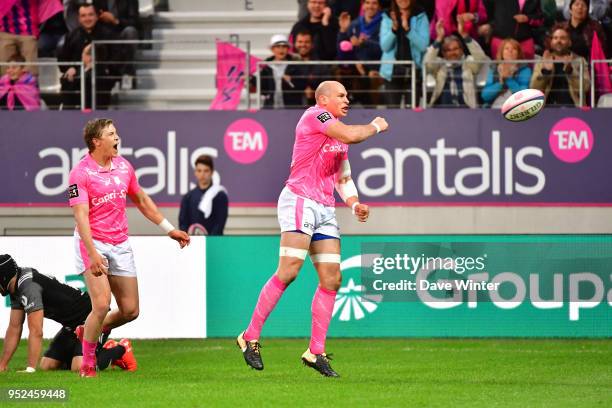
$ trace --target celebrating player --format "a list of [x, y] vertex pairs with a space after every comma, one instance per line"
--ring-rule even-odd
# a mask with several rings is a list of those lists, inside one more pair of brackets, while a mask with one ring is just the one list
[[258, 370], [263, 370], [259, 339], [263, 325], [287, 287], [296, 278], [308, 252], [317, 272], [320, 281], [312, 302], [312, 329], [309, 347], [302, 355], [303, 362], [325, 376], [334, 377], [339, 375], [331, 368], [325, 349], [325, 340], [332, 314], [336, 293], [341, 284], [339, 230], [335, 215], [334, 189], [360, 222], [365, 222], [370, 214], [368, 206], [359, 202], [357, 189], [352, 179], [347, 153], [349, 144], [359, 143], [380, 132], [387, 130], [388, 125], [384, 118], [377, 117], [368, 125], [346, 125], [337, 119], [346, 116], [349, 108], [347, 92], [341, 83], [333, 81], [325, 81], [319, 85], [315, 92], [316, 106], [308, 108], [298, 122], [289, 178], [278, 199], [278, 218], [281, 229], [281, 235], [278, 267], [275, 273], [262, 288], [249, 325], [236, 339], [248, 366]]
[[[0, 371], [6, 371], [9, 363], [19, 343], [26, 313], [29, 327], [28, 348], [28, 365], [24, 372], [35, 373], [42, 346], [43, 326], [43, 316], [51, 319], [63, 325], [53, 339], [40, 362], [40, 369], [45, 370], [67, 369], [78, 370], [81, 365], [82, 348], [74, 331], [76, 327], [84, 322], [91, 311], [91, 302], [88, 295], [68, 285], [58, 282], [56, 279], [40, 273], [33, 268], [19, 267], [11, 255], [0, 255], [0, 294], [10, 297], [11, 305], [10, 319], [5, 336], [3, 352], [0, 361]], [[111, 362], [122, 367], [135, 369], [137, 364], [127, 339], [123, 343], [106, 348], [99, 347], [97, 353], [100, 370], [106, 368]]]
[[[171, 238], [177, 241], [182, 249], [191, 242], [188, 234], [177, 229], [163, 217], [152, 200], [139, 186], [134, 170], [128, 161], [118, 155], [119, 136], [111, 119], [95, 119], [88, 122], [84, 129], [84, 140], [90, 152], [70, 172], [68, 196], [76, 221], [75, 240], [76, 262], [77, 271], [83, 274], [91, 298], [92, 310], [86, 320], [83, 338], [83, 361], [80, 372], [82, 377], [96, 377], [95, 358], [96, 340], [101, 332], [117, 327], [135, 319], [139, 312], [139, 302], [136, 272], [132, 250], [128, 240], [128, 227], [126, 213], [126, 196], [130, 198], [145, 217], [157, 225]], [[107, 314], [112, 292], [119, 308]]]

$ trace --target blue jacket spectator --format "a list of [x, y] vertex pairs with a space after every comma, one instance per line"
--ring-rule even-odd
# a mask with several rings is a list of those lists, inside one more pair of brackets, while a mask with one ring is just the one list
[[527, 89], [533, 72], [529, 66], [511, 62], [507, 63], [503, 63], [502, 61], [520, 60], [524, 58], [520, 44], [515, 39], [506, 39], [501, 45], [498, 52], [497, 61], [500, 63], [495, 67], [491, 67], [488, 73], [487, 81], [483, 89], [481, 94], [485, 107], [499, 108], [510, 95], [523, 89]]
[[[501, 106], [507, 97], [514, 93], [528, 88], [530, 80], [532, 75], [532, 71], [530, 67], [526, 65], [521, 65], [512, 77], [501, 78], [497, 70], [493, 69], [489, 71], [486, 84], [483, 89], [481, 95], [486, 107], [496, 108]], [[506, 89], [506, 93], [502, 92]], [[495, 101], [499, 98], [499, 102]]]
[[[424, 54], [429, 44], [429, 21], [425, 12], [421, 12], [415, 15], [411, 15], [409, 19], [409, 31], [404, 30], [401, 26], [394, 30], [394, 21], [390, 14], [384, 13], [382, 19], [380, 29], [380, 43], [382, 51], [381, 61], [393, 61], [397, 59], [396, 54], [398, 50], [398, 34], [402, 33], [408, 40], [410, 51], [411, 59], [419, 67], [421, 67]], [[389, 81], [391, 80], [393, 73], [393, 63], [382, 63], [380, 73], [382, 77]], [[398, 0], [394, 0], [394, 3]]]
[[[379, 0], [365, 0], [364, 5], [364, 13], [356, 19], [351, 22], [348, 28], [343, 32], [342, 21], [340, 24], [341, 28], [338, 34], [338, 45], [345, 41], [351, 42], [353, 47], [352, 51], [345, 52], [338, 46], [338, 54], [339, 59], [375, 60], [380, 60], [382, 53], [380, 45], [380, 27], [383, 14], [380, 10], [380, 4]], [[344, 54], [346, 54], [346, 58], [341, 58]]]

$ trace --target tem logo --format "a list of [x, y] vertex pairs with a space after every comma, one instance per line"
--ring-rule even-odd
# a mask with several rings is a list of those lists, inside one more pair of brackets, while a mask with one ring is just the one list
[[549, 134], [549, 143], [552, 153], [560, 160], [569, 163], [574, 163], [579, 162], [588, 157], [593, 148], [594, 140], [594, 136], [592, 131], [588, 124], [582, 120], [577, 118], [569, 117], [561, 120], [554, 125]]
[[225, 133], [224, 138], [224, 146], [226, 151], [230, 158], [239, 163], [244, 164], [254, 163], [263, 157], [268, 145], [268, 137], [265, 128], [258, 122], [252, 119], [245, 118], [237, 120], [230, 124]]

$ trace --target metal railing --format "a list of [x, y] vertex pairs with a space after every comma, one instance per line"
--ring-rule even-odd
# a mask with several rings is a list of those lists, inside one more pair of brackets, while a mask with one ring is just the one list
[[[255, 103], [254, 107], [258, 109], [272, 107], [269, 100], [271, 89], [262, 89], [261, 71], [264, 66], [282, 65], [303, 68], [316, 66], [327, 68], [319, 70], [327, 73], [323, 76], [309, 79], [313, 83], [331, 79], [343, 81], [352, 99], [361, 106], [378, 108], [391, 106], [386, 99], [403, 99], [402, 107], [414, 108], [418, 107], [427, 108], [436, 79], [427, 68], [434, 64], [448, 65], [450, 61], [437, 61], [429, 62], [420, 69], [411, 61], [258, 61], [253, 81], [255, 85]], [[147, 60], [120, 61], [96, 61], [96, 45], [129, 45], [143, 47], [166, 47], [170, 45], [185, 46], [200, 50], [203, 44], [210, 45], [215, 41], [136, 40], [131, 41], [95, 41], [92, 50], [92, 63], [89, 71], [82, 61], [72, 62], [41, 62], [23, 63], [24, 66], [54, 67], [67, 66], [78, 66], [78, 90], [72, 91], [73, 95], [79, 94], [78, 108], [84, 109], [90, 104], [84, 98], [91, 97], [91, 108], [96, 109], [96, 95], [101, 93], [98, 79], [118, 81], [121, 77], [113, 76], [105, 77], [96, 72], [106, 66], [132, 64], [139, 67], [147, 65], [154, 66], [163, 61]], [[604, 74], [609, 73], [612, 59], [590, 61], [588, 68], [583, 63], [578, 63], [579, 77], [590, 76], [590, 86], [586, 87], [584, 79], [578, 82], [579, 105], [596, 107], [598, 94], [595, 64], [604, 64], [608, 69]], [[475, 88], [479, 97], [490, 69], [495, 69], [500, 64], [521, 64], [533, 67], [538, 63], [549, 63], [558, 64], [563, 62], [551, 60], [523, 60], [500, 61], [488, 60], [470, 61], [482, 65], [474, 76]], [[395, 75], [390, 79], [402, 79], [406, 85], [406, 89], [388, 89], [389, 81], [384, 80], [378, 73], [380, 66], [388, 63], [396, 67], [405, 67], [403, 77]], [[245, 46], [246, 72], [250, 71], [251, 43], [233, 37], [232, 42]], [[191, 71], [178, 61], [181, 66], [170, 75], [183, 78], [192, 75], [200, 75], [198, 70]], [[70, 91], [59, 92], [55, 89], [48, 93], [41, 89], [45, 95], [58, 93], [62, 101], [56, 105], [58, 109], [70, 108], [64, 101], [69, 95]], [[58, 88], [62, 75], [57, 68], [52, 74], [51, 82]], [[248, 90], [241, 96], [246, 98], [243, 105], [247, 110], [253, 106]], [[308, 99], [304, 89], [289, 89], [284, 92], [301, 94], [304, 102]], [[85, 78], [91, 75], [91, 93], [87, 86]], [[356, 68], [366, 66], [369, 73], [365, 75]], [[0, 68], [5, 67], [16, 63], [0, 63]], [[308, 105], [304, 103], [291, 107], [300, 108]], [[40, 70], [46, 72], [45, 78], [48, 78], [49, 70]], [[209, 76], [216, 77], [211, 69]], [[150, 81], [155, 87], [155, 80]], [[109, 94], [115, 91], [107, 90]], [[135, 78], [140, 81], [144, 78]]]
[[[290, 108], [299, 108], [307, 106], [306, 100], [313, 100], [305, 94], [314, 91], [318, 83], [328, 80], [337, 80], [343, 83], [351, 99], [355, 95], [355, 100], [363, 106], [368, 107], [374, 107], [386, 104], [372, 102], [383, 97], [392, 95], [404, 101], [403, 105], [413, 108], [417, 107], [416, 87], [418, 78], [416, 64], [412, 61], [350, 60], [343, 61], [258, 61], [257, 66], [257, 71], [255, 75], [256, 91], [256, 109], [262, 109], [262, 101], [266, 107], [274, 107], [274, 103], [270, 106], [270, 98], [274, 98], [274, 89], [262, 89], [262, 68], [266, 66], [307, 67], [311, 66], [322, 67], [330, 67], [317, 77], [313, 72], [298, 72], [298, 76], [294, 76], [291, 81], [283, 80], [292, 89], [283, 91], [284, 94], [290, 94], [303, 95], [304, 101], [300, 104], [283, 107]], [[392, 75], [390, 83], [396, 80], [410, 80], [410, 87], [396, 90], [381, 89], [385, 80], [379, 75], [379, 67], [386, 64], [391, 64], [398, 67], [406, 67], [403, 75]], [[362, 72], [369, 68], [368, 74], [360, 73], [359, 66], [363, 68]], [[299, 82], [302, 86], [294, 86], [294, 82]], [[308, 89], [304, 89], [305, 81]], [[292, 81], [297, 78], [301, 81]], [[363, 102], [368, 99], [370, 103]], [[347, 71], [348, 67], [353, 68]], [[358, 87], [355, 83], [360, 83]]]
[[[48, 62], [38, 61], [36, 62], [26, 62], [22, 63], [14, 62], [0, 62], [0, 69], [4, 75], [7, 67], [12, 66], [20, 66], [26, 68], [23, 70], [29, 72], [28, 67], [32, 66], [39, 67], [44, 67], [57, 68], [48, 71], [44, 69], [37, 69], [37, 85], [41, 94], [45, 95], [50, 94], [57, 94], [61, 100], [57, 107], [60, 110], [64, 108], [64, 97], [69, 94], [74, 93], [80, 94], [80, 104], [79, 109], [84, 110], [86, 105], [85, 94], [85, 77], [86, 71], [83, 62]], [[67, 91], [61, 89], [60, 80], [64, 76], [58, 67], [63, 66], [78, 67], [79, 87], [79, 91]], [[45, 106], [52, 108], [56, 106], [50, 106], [45, 103]], [[44, 76], [45, 83], [41, 84]], [[40, 98], [44, 101], [44, 98]]]
[[596, 87], [598, 81], [597, 74], [595, 71], [595, 64], [607, 64], [606, 70], [607, 72], [606, 74], [612, 83], [612, 59], [604, 59], [602, 60], [592, 60], [590, 63], [590, 76], [591, 80], [590, 93], [591, 98], [590, 99], [590, 106], [595, 109], [596, 105], [596, 95], [598, 91]]
[[[145, 47], [152, 48], [159, 46], [163, 47], [172, 46], [171, 51], [190, 50], [196, 50], [200, 51], [206, 46], [210, 47], [216, 44], [216, 40], [104, 40], [104, 41], [92, 41], [92, 58], [94, 69], [92, 76], [92, 95], [95, 94], [96, 88], [100, 86], [96, 81], [101, 78], [116, 81], [121, 80], [116, 74], [104, 76], [96, 75], [96, 71], [105, 66], [110, 67], [114, 67], [130, 65], [143, 67], [154, 65], [163, 61], [141, 60], [120, 60], [114, 59], [101, 61], [97, 56], [96, 49], [97, 47], [106, 45], [111, 47], [126, 46], [130, 46], [137, 47], [141, 49]], [[231, 43], [240, 48], [244, 45], [246, 72], [250, 72], [251, 50], [251, 45], [250, 41], [240, 40], [239, 36], [235, 35], [230, 35], [228, 40], [223, 40]], [[251, 102], [247, 91], [245, 104], [248, 110], [251, 108]], [[185, 74], [190, 71], [183, 66], [179, 66], [177, 75], [181, 75], [180, 71], [183, 70]], [[92, 109], [96, 109], [95, 100], [92, 100]], [[136, 76], [135, 80], [139, 80]], [[247, 77], [244, 81], [248, 81]]]
[[[471, 63], [480, 66], [476, 72], [472, 72], [474, 80], [474, 91], [478, 93], [486, 85], [486, 81], [490, 70], [495, 68], [501, 64], [512, 64], [525, 66], [529, 66], [532, 70], [532, 76], [530, 82], [533, 75], [533, 70], [538, 63], [566, 64], [566, 62], [551, 60], [535, 59], [531, 60], [527, 59], [507, 60], [492, 60], [488, 59], [482, 60], [469, 60], [465, 59], [458, 61], [439, 60], [423, 62], [422, 74], [423, 88], [423, 95], [427, 95], [427, 87], [435, 87], [436, 78], [431, 73], [427, 71], [428, 66], [437, 65], [445, 66], [447, 70], [450, 68], [459, 66], [468, 68]], [[585, 93], [584, 78], [585, 68], [582, 60], [576, 60], [579, 64], [579, 77], [583, 79], [579, 83], [579, 106], [584, 106], [586, 100]], [[428, 106], [425, 97], [422, 104], [423, 109]], [[475, 99], [478, 100], [478, 94]]]

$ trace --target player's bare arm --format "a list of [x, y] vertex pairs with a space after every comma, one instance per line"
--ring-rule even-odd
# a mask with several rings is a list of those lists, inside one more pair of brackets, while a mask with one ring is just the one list
[[43, 328], [44, 313], [42, 309], [27, 314], [27, 319], [29, 332], [28, 339], [28, 367], [36, 368], [39, 360], [42, 348]]
[[139, 190], [138, 192], [129, 196], [139, 210], [145, 217], [165, 231], [169, 237], [178, 242], [182, 249], [190, 243], [190, 236], [185, 232], [175, 228], [166, 220], [153, 201], [143, 190]]
[[83, 243], [84, 244], [90, 260], [90, 271], [95, 276], [99, 276], [108, 272], [108, 265], [106, 259], [99, 254], [95, 248], [93, 241], [89, 219], [89, 205], [85, 203], [73, 205], [72, 207], [79, 235]]
[[[366, 125], [347, 125], [339, 121], [334, 122], [328, 126], [325, 132], [326, 135], [346, 144], [352, 144], [359, 143], [375, 135], [388, 129], [388, 125], [385, 119], [381, 117], [376, 117], [373, 121]], [[315, 92], [315, 97], [317, 105], [325, 109], [336, 118], [341, 118], [347, 115], [349, 108], [349, 103], [347, 91], [343, 85], [336, 81], [323, 81], [317, 88]]]
[[326, 132], [327, 136], [331, 137], [343, 143], [350, 144], [354, 144], [362, 142], [375, 135], [380, 132], [386, 131], [388, 129], [388, 125], [385, 119], [381, 117], [376, 117], [370, 124], [364, 125], [347, 125], [339, 121], [332, 124], [327, 128]]
[[0, 360], [0, 372], [7, 370], [10, 361], [19, 344], [23, 325], [25, 318], [25, 314], [23, 310], [17, 309], [11, 309], [10, 318], [8, 326], [5, 335], [2, 356]]
[[359, 222], [365, 222], [369, 215], [369, 207], [366, 205], [359, 202], [358, 193], [357, 189], [351, 177], [351, 170], [349, 160], [343, 160], [337, 174], [337, 176], [335, 188], [338, 193], [347, 206], [352, 209], [353, 213], [357, 218]]

